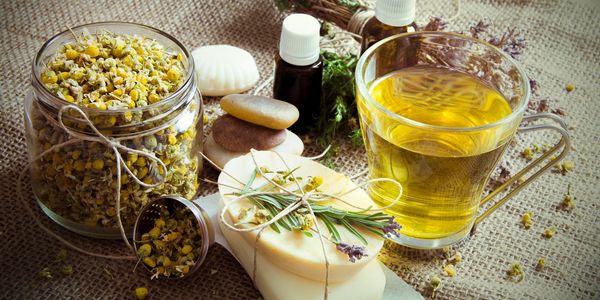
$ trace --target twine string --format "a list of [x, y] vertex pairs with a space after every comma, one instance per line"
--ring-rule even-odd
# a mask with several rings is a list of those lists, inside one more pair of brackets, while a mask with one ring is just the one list
[[[41, 223], [25, 199], [22, 189], [22, 181], [32, 165], [47, 155], [69, 145], [82, 142], [96, 142], [102, 144], [111, 149], [115, 156], [116, 168], [116, 200], [117, 222], [121, 236], [127, 247], [133, 252], [133, 248], [130, 243], [126, 235], [121, 216], [121, 205], [120, 201], [121, 185], [121, 170], [123, 169], [136, 183], [145, 188], [154, 188], [164, 183], [167, 170], [166, 165], [152, 153], [130, 148], [123, 145], [117, 140], [108, 137], [103, 134], [96, 128], [87, 115], [78, 106], [72, 105], [68, 105], [61, 107], [58, 113], [58, 126], [69, 135], [69, 139], [65, 142], [54, 145], [33, 158], [20, 173], [17, 183], [17, 194], [23, 205], [39, 227], [65, 245], [79, 252], [92, 256], [113, 259], [137, 260], [136, 256], [116, 256], [100, 254], [88, 251], [79, 247], [64, 239]], [[157, 178], [155, 183], [147, 184], [135, 175], [127, 165], [119, 150], [128, 153], [134, 153], [158, 164], [162, 169], [164, 175]], [[73, 130], [63, 122], [63, 117], [64, 113], [69, 110], [75, 111], [82, 117], [85, 124], [93, 131], [94, 135], [90, 135]]]

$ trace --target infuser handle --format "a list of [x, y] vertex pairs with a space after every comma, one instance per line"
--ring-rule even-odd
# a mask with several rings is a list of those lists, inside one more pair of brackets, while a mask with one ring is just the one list
[[518, 133], [523, 132], [542, 130], [546, 129], [555, 131], [561, 134], [561, 140], [548, 151], [532, 162], [527, 165], [520, 171], [480, 201], [480, 205], [487, 203], [499, 193], [512, 185], [516, 181], [528, 173], [562, 148], [561, 152], [555, 159], [551, 159], [538, 170], [521, 183], [515, 186], [509, 193], [499, 200], [492, 206], [476, 218], [474, 224], [471, 234], [475, 232], [476, 225], [505, 203], [516, 194], [555, 164], [563, 159], [568, 153], [571, 146], [570, 136], [567, 130], [568, 128], [564, 121], [560, 118], [553, 114], [547, 113], [541, 113], [537, 114], [524, 116], [522, 121], [534, 121], [540, 119], [548, 119], [557, 123], [559, 126], [548, 124], [542, 124], [518, 127]]
[[235, 257], [235, 255], [221, 231], [219, 225], [218, 227], [219, 221], [220, 203], [220, 195], [218, 192], [207, 196], [200, 197], [192, 201], [201, 208], [202, 208], [208, 217], [207, 223], [209, 227], [209, 231], [214, 234], [214, 242], [219, 244]]

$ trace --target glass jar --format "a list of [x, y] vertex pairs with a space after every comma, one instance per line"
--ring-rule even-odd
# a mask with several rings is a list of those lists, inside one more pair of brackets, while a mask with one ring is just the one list
[[[202, 167], [199, 153], [202, 149], [203, 123], [202, 99], [196, 87], [193, 58], [183, 45], [171, 36], [159, 30], [144, 25], [116, 22], [105, 22], [83, 25], [58, 34], [47, 41], [39, 51], [33, 63], [31, 79], [33, 90], [25, 99], [25, 124], [29, 155], [32, 162], [31, 181], [34, 194], [42, 210], [53, 220], [68, 229], [83, 235], [99, 238], [120, 238], [117, 217], [117, 188], [120, 187], [120, 216], [126, 233], [130, 234], [139, 211], [149, 200], [164, 195], [176, 195], [189, 199], [195, 196], [198, 186], [198, 175]], [[123, 160], [120, 182], [117, 182], [117, 159], [112, 146], [96, 134], [84, 117], [72, 110], [63, 111], [62, 119], [65, 127], [76, 134], [69, 135], [59, 122], [59, 110], [70, 103], [58, 97], [47, 90], [41, 80], [41, 72], [52, 56], [66, 43], [75, 41], [75, 36], [84, 32], [95, 33], [106, 31], [118, 34], [133, 34], [154, 39], [166, 49], [180, 53], [185, 68], [183, 84], [176, 91], [156, 103], [130, 109], [102, 110], [97, 108], [79, 107], [101, 134], [111, 141], [119, 144], [119, 152]], [[140, 181], [148, 185], [159, 184], [152, 188], [142, 186], [125, 171], [125, 164]], [[130, 151], [139, 150], [163, 162], [167, 173], [157, 161]]]

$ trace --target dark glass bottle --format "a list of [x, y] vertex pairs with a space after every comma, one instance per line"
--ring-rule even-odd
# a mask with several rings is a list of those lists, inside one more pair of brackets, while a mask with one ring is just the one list
[[381, 40], [394, 35], [403, 33], [414, 32], [417, 30], [417, 26], [415, 22], [402, 26], [394, 26], [388, 25], [380, 21], [376, 17], [372, 17], [365, 25], [362, 32], [361, 54], [365, 52], [369, 47]]
[[294, 132], [301, 134], [307, 132], [315, 123], [315, 119], [318, 115], [321, 101], [322, 87], [322, 79], [323, 63], [320, 56], [317, 61], [307, 66], [299, 66], [293, 65], [285, 61], [280, 57], [277, 62], [276, 70], [274, 79], [273, 94], [274, 98], [288, 102], [296, 106], [300, 113], [298, 121], [289, 128]]

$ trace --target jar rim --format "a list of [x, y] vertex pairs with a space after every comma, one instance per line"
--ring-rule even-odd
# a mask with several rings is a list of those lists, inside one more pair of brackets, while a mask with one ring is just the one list
[[82, 30], [89, 27], [118, 26], [138, 27], [142, 29], [150, 31], [165, 37], [177, 46], [187, 60], [186, 77], [182, 85], [175, 91], [159, 101], [155, 103], [140, 107], [122, 109], [102, 110], [95, 108], [78, 105], [85, 113], [104, 114], [109, 115], [114, 113], [135, 112], [142, 112], [162, 107], [168, 105], [174, 106], [179, 102], [184, 100], [186, 92], [193, 84], [195, 69], [193, 57], [183, 44], [171, 35], [159, 29], [146, 25], [132, 22], [112, 21], [106, 21], [102, 22], [94, 22], [76, 26], [68, 29], [56, 34], [47, 40], [41, 47], [37, 53], [32, 63], [32, 84], [41, 88], [36, 89], [40, 92], [48, 99], [52, 99], [55, 103], [48, 103], [55, 108], [72, 104], [50, 92], [41, 81], [37, 67], [42, 62], [43, 56], [51, 45], [58, 42], [60, 38], [73, 34], [75, 31]]

